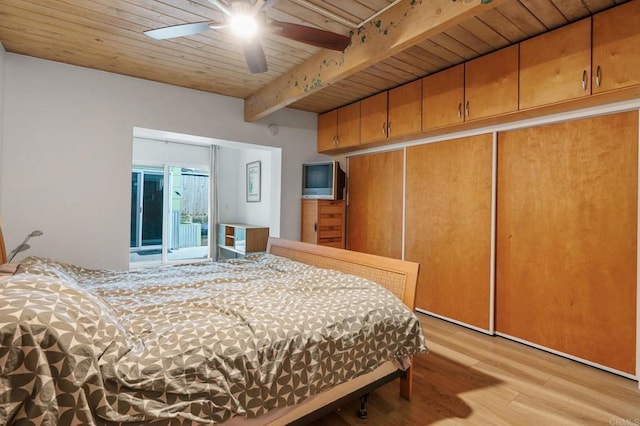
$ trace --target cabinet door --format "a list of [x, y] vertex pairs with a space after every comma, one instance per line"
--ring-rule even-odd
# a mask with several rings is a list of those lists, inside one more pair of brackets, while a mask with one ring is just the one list
[[592, 92], [597, 93], [619, 88], [640, 84], [640, 23], [640, 1], [635, 0], [621, 5], [593, 16], [593, 63]]
[[245, 238], [244, 249], [246, 253], [257, 252], [261, 252], [265, 251], [268, 243], [269, 235], [269, 228], [265, 227], [253, 226], [247, 226], [243, 228], [245, 234]]
[[407, 148], [405, 259], [421, 263], [415, 307], [483, 329], [490, 329], [491, 307], [490, 301], [491, 287], [491, 217], [492, 195], [492, 134], [471, 137], [415, 146]]
[[465, 63], [465, 119], [470, 120], [492, 116], [518, 110], [518, 45], [513, 45]]
[[590, 95], [591, 55], [591, 19], [588, 18], [520, 43], [520, 108], [524, 109]]
[[347, 249], [400, 259], [402, 255], [403, 164], [403, 150], [386, 152], [349, 158], [347, 233]]
[[422, 119], [422, 124], [423, 130], [427, 130], [462, 122], [464, 121], [463, 111], [464, 93], [464, 65], [462, 64], [423, 78]]
[[390, 90], [388, 94], [388, 129], [389, 137], [411, 134], [419, 132], [422, 126], [421, 124], [422, 116], [421, 112], [422, 86], [422, 80], [418, 80], [405, 84]]
[[360, 101], [361, 107], [361, 144], [382, 140], [387, 138], [387, 104], [388, 92], [386, 91], [364, 99]]
[[317, 222], [318, 214], [318, 200], [303, 199], [301, 203], [301, 241], [314, 244], [317, 244], [318, 238], [318, 226]]
[[498, 173], [496, 259], [496, 331], [634, 375], [636, 364], [636, 294], [638, 171], [638, 111], [622, 113], [500, 133], [498, 141]]
[[333, 150], [336, 148], [335, 144], [337, 136], [337, 109], [318, 115], [317, 126], [317, 148], [318, 152], [324, 152]]
[[341, 148], [356, 146], [360, 143], [360, 101], [352, 104], [342, 107], [337, 110], [337, 143], [336, 147]]

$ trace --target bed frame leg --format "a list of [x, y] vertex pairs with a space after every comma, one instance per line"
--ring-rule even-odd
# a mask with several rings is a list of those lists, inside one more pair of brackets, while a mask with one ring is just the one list
[[366, 405], [369, 394], [368, 393], [360, 397], [360, 408], [357, 412], [356, 414], [358, 418], [362, 419], [366, 419], [367, 418], [367, 414]]
[[[412, 394], [413, 374], [412, 367], [409, 367], [400, 378], [400, 396], [407, 400], [411, 400]], [[413, 364], [413, 357], [411, 357], [411, 364]]]

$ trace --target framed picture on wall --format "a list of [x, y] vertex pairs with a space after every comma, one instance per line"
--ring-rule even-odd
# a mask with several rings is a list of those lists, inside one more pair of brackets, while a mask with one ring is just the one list
[[261, 161], [255, 161], [246, 164], [246, 202], [261, 202]]

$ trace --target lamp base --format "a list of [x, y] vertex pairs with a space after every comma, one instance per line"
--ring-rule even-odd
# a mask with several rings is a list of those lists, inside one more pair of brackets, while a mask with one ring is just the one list
[[14, 275], [16, 271], [19, 264], [17, 263], [7, 263], [0, 265], [0, 277], [5, 276]]

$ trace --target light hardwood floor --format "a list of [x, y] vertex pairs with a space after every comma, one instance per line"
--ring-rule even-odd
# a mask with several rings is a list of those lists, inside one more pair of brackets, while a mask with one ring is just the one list
[[315, 425], [424, 425], [435, 424], [506, 425], [606, 425], [625, 426], [640, 425], [640, 393], [637, 382], [555, 355], [499, 337], [490, 336], [426, 315], [418, 314], [423, 324], [430, 353], [416, 357], [414, 376], [414, 397], [410, 403], [398, 397], [398, 382], [387, 384], [371, 394], [367, 405], [368, 420], [361, 420], [354, 416], [360, 404], [355, 401], [344, 406], [339, 410], [313, 423]]

